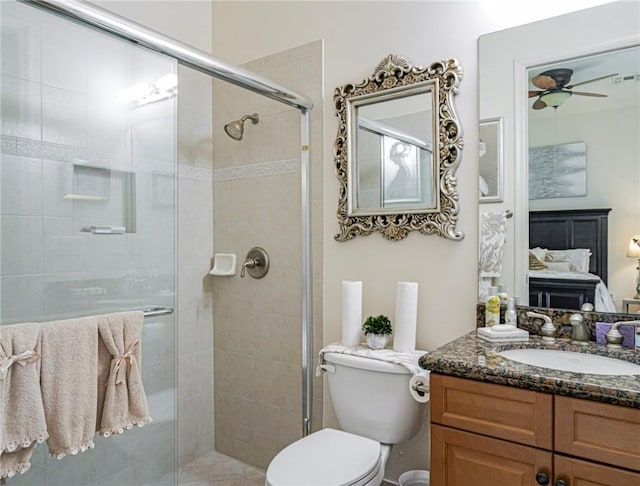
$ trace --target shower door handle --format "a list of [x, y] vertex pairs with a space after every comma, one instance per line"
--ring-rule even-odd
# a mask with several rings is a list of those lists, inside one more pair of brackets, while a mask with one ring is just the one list
[[270, 263], [268, 254], [265, 250], [259, 247], [253, 247], [248, 253], [242, 266], [240, 277], [243, 279], [247, 271], [251, 277], [258, 279], [263, 278], [268, 272]]

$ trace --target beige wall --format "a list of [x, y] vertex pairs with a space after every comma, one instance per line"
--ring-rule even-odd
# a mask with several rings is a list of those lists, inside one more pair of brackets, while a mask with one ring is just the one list
[[144, 26], [158, 31], [173, 38], [207, 52], [211, 52], [212, 40], [211, 0], [136, 0], [132, 1], [124, 0], [91, 0], [92, 3], [127, 18]]

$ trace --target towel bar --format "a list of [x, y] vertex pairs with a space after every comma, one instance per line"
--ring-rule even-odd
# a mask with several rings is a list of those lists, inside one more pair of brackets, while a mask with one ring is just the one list
[[160, 306], [153, 307], [145, 308], [142, 310], [145, 318], [149, 317], [153, 317], [172, 314], [175, 310], [173, 308]]

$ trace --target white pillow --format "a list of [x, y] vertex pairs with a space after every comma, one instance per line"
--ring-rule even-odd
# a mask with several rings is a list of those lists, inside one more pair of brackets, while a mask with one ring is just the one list
[[568, 262], [545, 262], [544, 264], [546, 265], [548, 270], [552, 270], [564, 272], [577, 271], [575, 270], [576, 266]]
[[566, 250], [549, 250], [546, 255], [545, 261], [552, 262], [567, 262], [573, 265], [574, 267], [573, 271], [584, 273], [589, 273], [590, 258], [591, 254], [590, 249], [570, 249]]

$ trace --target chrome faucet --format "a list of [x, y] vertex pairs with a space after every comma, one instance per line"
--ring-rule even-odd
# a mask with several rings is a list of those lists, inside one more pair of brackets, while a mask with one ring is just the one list
[[587, 345], [589, 340], [589, 333], [585, 324], [583, 314], [575, 313], [570, 316], [570, 322], [572, 326], [572, 331], [571, 335], [573, 344]]
[[542, 340], [549, 342], [555, 342], [555, 336], [556, 328], [549, 316], [530, 311], [526, 313], [528, 317], [542, 319], [544, 323], [541, 328], [540, 331], [542, 335]]
[[640, 320], [630, 320], [628, 321], [618, 321], [613, 324], [605, 336], [606, 337], [607, 347], [612, 348], [622, 348], [623, 334], [618, 330], [621, 325], [630, 325], [636, 327], [640, 327]]

